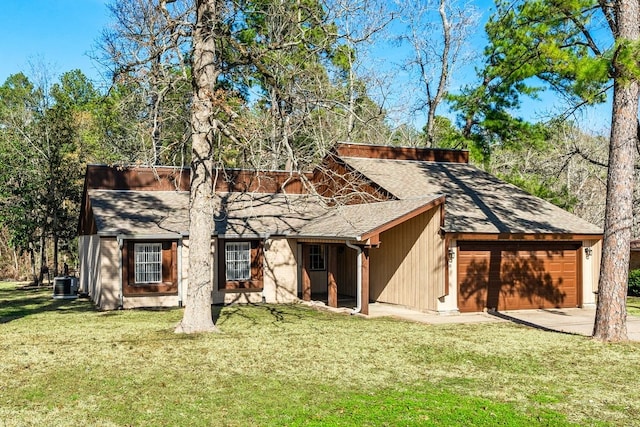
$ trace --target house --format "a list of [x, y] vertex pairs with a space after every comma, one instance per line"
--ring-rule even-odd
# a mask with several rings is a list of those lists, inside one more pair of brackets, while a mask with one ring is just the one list
[[640, 269], [640, 239], [635, 239], [630, 242], [630, 251], [629, 270], [633, 270]]
[[[215, 230], [211, 238], [213, 295], [211, 303], [256, 302], [286, 303], [301, 300], [323, 300], [332, 307], [353, 303], [357, 310], [367, 315], [369, 302], [386, 302], [416, 309], [443, 313], [561, 307], [594, 306], [603, 230], [469, 164], [467, 151], [394, 147], [344, 143], [338, 144], [313, 172], [301, 174], [277, 171], [220, 170], [215, 185], [221, 208], [214, 214]], [[80, 286], [101, 309], [181, 305], [188, 280], [189, 232], [188, 228], [189, 170], [172, 168], [117, 168], [93, 165], [87, 167], [79, 228]]]

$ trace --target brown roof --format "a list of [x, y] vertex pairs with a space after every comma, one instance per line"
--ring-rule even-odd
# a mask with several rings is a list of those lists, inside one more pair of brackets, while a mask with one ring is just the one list
[[354, 157], [341, 157], [347, 164], [400, 199], [414, 198], [430, 194], [446, 194], [445, 215], [445, 231], [455, 233], [514, 233], [537, 234], [543, 233], [574, 234], [602, 234], [601, 229], [550, 203], [527, 193], [471, 165], [462, 163], [440, 163], [423, 161]]

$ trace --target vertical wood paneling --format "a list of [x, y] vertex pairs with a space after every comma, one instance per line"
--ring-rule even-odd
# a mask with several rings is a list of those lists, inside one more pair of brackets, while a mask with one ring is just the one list
[[338, 298], [337, 281], [337, 247], [334, 245], [328, 245], [327, 250], [328, 290], [328, 305], [331, 307], [337, 307]]
[[302, 299], [305, 301], [311, 301], [311, 279], [309, 273], [309, 245], [303, 245], [302, 248]]
[[437, 298], [441, 296], [444, 289], [444, 243], [439, 234], [440, 226], [440, 208], [435, 208], [405, 222], [381, 234], [381, 248], [371, 250], [371, 274], [370, 291], [372, 300], [403, 305], [423, 310], [437, 310]]
[[340, 295], [350, 296], [355, 298], [356, 294], [356, 261], [357, 263], [356, 251], [345, 246], [340, 246], [338, 249], [337, 259], [338, 267], [337, 278], [338, 288], [337, 290]]
[[361, 308], [360, 312], [365, 315], [369, 314], [370, 287], [370, 250], [367, 248], [363, 248], [361, 255], [362, 259], [362, 285]]
[[602, 240], [598, 240], [592, 247], [592, 258], [591, 262], [592, 268], [592, 274], [593, 282], [592, 286], [594, 291], [598, 291], [600, 271], [600, 266], [602, 255]]

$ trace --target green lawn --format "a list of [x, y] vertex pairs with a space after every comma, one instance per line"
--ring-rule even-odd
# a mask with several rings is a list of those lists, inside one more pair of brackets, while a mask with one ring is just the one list
[[628, 314], [638, 316], [640, 316], [640, 297], [627, 297], [627, 306]]
[[262, 305], [225, 307], [217, 320], [222, 334], [183, 336], [172, 333], [182, 310], [140, 310], [95, 312], [87, 301], [52, 301], [51, 291], [15, 290], [15, 285], [0, 283], [0, 426], [48, 425], [153, 426], [271, 426], [294, 425], [322, 426], [525, 425], [640, 425], [640, 401], [637, 384], [640, 344], [601, 344], [584, 337], [546, 332], [505, 323], [436, 326], [385, 319], [366, 319], [322, 312], [298, 305], [284, 306]]

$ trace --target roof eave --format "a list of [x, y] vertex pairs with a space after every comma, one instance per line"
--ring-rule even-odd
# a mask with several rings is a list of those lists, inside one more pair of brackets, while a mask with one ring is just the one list
[[569, 240], [573, 241], [584, 240], [600, 240], [604, 237], [602, 233], [584, 233], [562, 232], [545, 233], [539, 232], [502, 232], [498, 233], [453, 231], [444, 229], [447, 238], [459, 240], [523, 240], [532, 241]]

